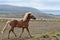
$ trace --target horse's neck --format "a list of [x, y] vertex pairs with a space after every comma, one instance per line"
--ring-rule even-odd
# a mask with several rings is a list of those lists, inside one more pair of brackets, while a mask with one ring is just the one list
[[30, 20], [31, 19], [27, 16], [26, 18], [26, 15], [23, 19], [24, 22], [29, 22]]
[[22, 21], [26, 22], [29, 22], [31, 20], [29, 19], [27, 19]]

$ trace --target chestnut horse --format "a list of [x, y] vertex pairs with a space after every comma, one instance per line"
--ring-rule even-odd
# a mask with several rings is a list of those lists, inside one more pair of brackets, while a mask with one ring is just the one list
[[9, 24], [11, 28], [10, 28], [8, 36], [8, 39], [11, 32], [13, 32], [16, 37], [15, 31], [14, 33], [14, 29], [15, 27], [22, 28], [22, 32], [19, 37], [21, 37], [24, 31], [24, 29], [27, 29], [28, 33], [30, 36], [31, 38], [31, 35], [28, 28], [30, 19], [36, 19], [36, 17], [32, 15], [32, 12], [27, 12], [24, 17], [24, 18], [18, 21], [18, 20], [7, 21], [5, 26], [2, 31], [2, 34], [6, 29], [8, 24]]

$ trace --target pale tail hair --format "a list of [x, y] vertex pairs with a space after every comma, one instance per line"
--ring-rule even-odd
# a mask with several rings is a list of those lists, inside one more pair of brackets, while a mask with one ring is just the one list
[[4, 27], [1, 32], [3, 35], [3, 32], [5, 32], [10, 21], [7, 21]]

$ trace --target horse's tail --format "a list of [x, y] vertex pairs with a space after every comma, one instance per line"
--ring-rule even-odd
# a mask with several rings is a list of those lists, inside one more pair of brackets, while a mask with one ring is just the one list
[[10, 21], [7, 21], [4, 27], [1, 32], [3, 35], [3, 32], [5, 32]]

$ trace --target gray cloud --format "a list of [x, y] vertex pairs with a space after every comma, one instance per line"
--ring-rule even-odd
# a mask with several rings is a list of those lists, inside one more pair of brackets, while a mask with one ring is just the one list
[[0, 4], [6, 4], [18, 6], [22, 6], [33, 7], [39, 9], [49, 9], [56, 10], [60, 10], [60, 0], [0, 0]]

